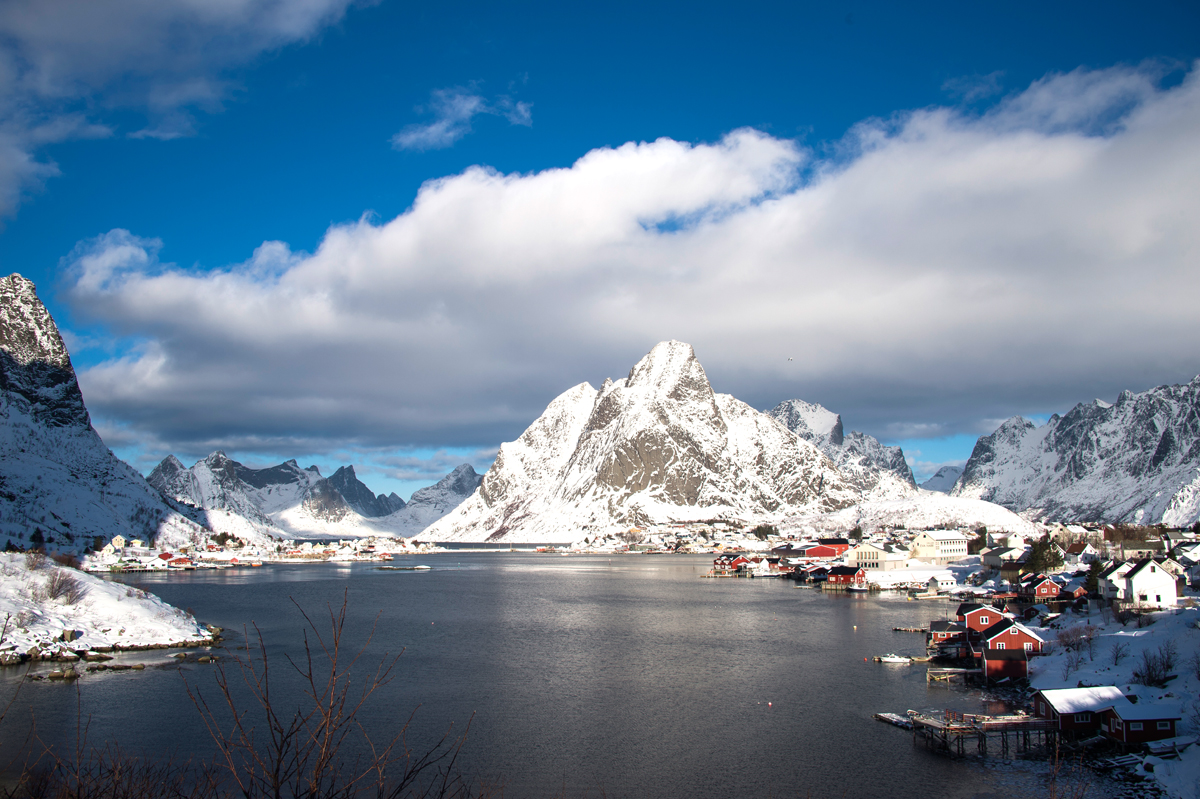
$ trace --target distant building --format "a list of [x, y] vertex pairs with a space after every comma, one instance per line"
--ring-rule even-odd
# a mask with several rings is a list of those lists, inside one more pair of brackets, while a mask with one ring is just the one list
[[940, 565], [944, 565], [968, 557], [969, 538], [958, 531], [949, 531], [935, 530], [921, 532], [914, 537], [912, 557], [916, 559]]

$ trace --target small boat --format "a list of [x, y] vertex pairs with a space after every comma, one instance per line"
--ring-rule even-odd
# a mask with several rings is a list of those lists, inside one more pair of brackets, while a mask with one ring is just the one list
[[852, 586], [848, 586], [846, 590], [853, 593], [869, 593], [870, 589], [865, 586], [850, 585]]
[[413, 566], [382, 566], [376, 567], [376, 570], [403, 571], [423, 571], [432, 569], [427, 565], [415, 565]]
[[901, 656], [893, 653], [889, 653], [879, 656], [874, 657], [876, 662], [887, 663], [897, 663], [910, 664], [913, 660], [907, 656]]

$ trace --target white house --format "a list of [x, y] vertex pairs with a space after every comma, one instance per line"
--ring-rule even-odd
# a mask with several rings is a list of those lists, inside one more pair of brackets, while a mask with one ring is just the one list
[[920, 532], [913, 540], [912, 558], [942, 565], [962, 559], [968, 556], [968, 537], [957, 531], [934, 530]]
[[1124, 576], [1125, 588], [1125, 599], [1138, 607], [1169, 607], [1175, 604], [1177, 597], [1176, 576], [1152, 559], [1145, 559], [1133, 566]]
[[1117, 600], [1127, 599], [1125, 577], [1135, 564], [1127, 561], [1123, 562], [1115, 562], [1103, 570], [1098, 577], [1098, 590], [1105, 599], [1110, 601]]
[[889, 553], [881, 547], [869, 542], [864, 541], [848, 550], [846, 554], [847, 565], [869, 569], [882, 569]]
[[1069, 545], [1065, 551], [1063, 558], [1065, 563], [1069, 565], [1087, 565], [1100, 559], [1100, 552], [1090, 542], [1077, 542]]
[[949, 573], [945, 573], [940, 575], [936, 575], [930, 578], [927, 583], [927, 592], [932, 594], [937, 593], [953, 591], [958, 587], [957, 581], [953, 575]]

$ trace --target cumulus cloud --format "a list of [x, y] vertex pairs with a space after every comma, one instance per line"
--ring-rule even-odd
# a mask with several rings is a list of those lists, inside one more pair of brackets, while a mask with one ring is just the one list
[[342, 16], [352, 0], [32, 0], [8, 0], [0, 6], [0, 213], [11, 213], [24, 192], [58, 173], [54, 164], [39, 160], [40, 145], [80, 137], [112, 134], [109, 127], [89, 117], [116, 109], [132, 109], [145, 115], [148, 124], [130, 136], [169, 139], [194, 133], [194, 113], [219, 110], [231, 86], [230, 70], [265, 52], [306, 40]]
[[477, 116], [483, 114], [504, 116], [512, 125], [532, 126], [532, 107], [530, 103], [517, 101], [504, 94], [490, 102], [474, 89], [459, 88], [433, 90], [428, 107], [418, 107], [417, 112], [433, 114], [434, 119], [426, 123], [415, 123], [407, 126], [393, 136], [391, 142], [394, 149], [422, 151], [448, 148], [472, 131], [472, 120]]
[[1162, 89], [1152, 68], [1119, 67], [1049, 76], [983, 112], [936, 107], [858, 126], [836, 157], [822, 162], [793, 142], [742, 129], [708, 145], [662, 140], [593, 150], [568, 167], [521, 175], [475, 168], [425, 184], [410, 209], [393, 220], [333, 226], [311, 255], [269, 242], [244, 263], [204, 272], [159, 262], [158, 243], [120, 230], [81, 245], [66, 261], [74, 310], [137, 342], [137, 348], [82, 372], [90, 408], [172, 442], [317, 437], [364, 446], [477, 446], [512, 439], [559, 393], [575, 383], [620, 376], [657, 341], [674, 337], [692, 343], [716, 387], [764, 409], [792, 396], [820, 402], [866, 432], [971, 433], [983, 419], [1064, 409], [1077, 401], [1189, 378], [1200, 370], [1200, 319], [1192, 307], [1200, 282], [1200, 80], [1195, 70], [1176, 86]]

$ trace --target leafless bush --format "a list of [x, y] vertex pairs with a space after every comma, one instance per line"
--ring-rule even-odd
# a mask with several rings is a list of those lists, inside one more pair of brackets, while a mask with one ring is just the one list
[[40, 568], [45, 564], [46, 560], [45, 554], [37, 550], [30, 550], [25, 553], [25, 565], [27, 570], [34, 571]]
[[1124, 627], [1131, 621], [1137, 618], [1141, 618], [1134, 611], [1129, 608], [1123, 608], [1118, 610], [1114, 614], [1114, 618]]
[[35, 615], [31, 612], [27, 610], [23, 610], [18, 613], [14, 620], [15, 625], [19, 628], [27, 627], [35, 618]]
[[1155, 619], [1151, 616], [1146, 614], [1138, 614], [1136, 617], [1136, 625], [1138, 629], [1151, 626], [1155, 623]]
[[1158, 656], [1167, 672], [1173, 671], [1178, 663], [1178, 651], [1175, 641], [1171, 639], [1167, 639], [1161, 643], [1158, 649]]
[[1146, 686], [1160, 686], [1164, 684], [1169, 671], [1164, 660], [1159, 653], [1148, 650], [1143, 650], [1140, 663], [1133, 672], [1133, 681]]
[[1079, 651], [1069, 651], [1063, 656], [1062, 669], [1062, 677], [1064, 680], [1068, 678], [1070, 674], [1079, 669], [1083, 663], [1083, 653]]
[[88, 594], [90, 589], [80, 580], [63, 569], [58, 569], [52, 572], [45, 585], [44, 591], [48, 599], [55, 600], [61, 599], [64, 604], [71, 605], [76, 604]]
[[1200, 680], [1200, 651], [1196, 651], [1192, 655], [1188, 662], [1198, 680]]
[[1067, 652], [1074, 652], [1079, 648], [1084, 638], [1084, 630], [1080, 627], [1071, 627], [1058, 631], [1056, 638], [1057, 643]]
[[1109, 650], [1113, 666], [1118, 666], [1122, 659], [1128, 656], [1129, 652], [1129, 644], [1124, 642], [1117, 642], [1112, 644]]

